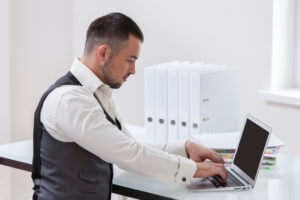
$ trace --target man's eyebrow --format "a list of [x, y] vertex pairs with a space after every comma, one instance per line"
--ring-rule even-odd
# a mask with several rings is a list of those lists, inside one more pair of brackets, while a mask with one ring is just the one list
[[133, 58], [137, 60], [137, 57], [133, 55], [129, 57], [132, 58]]

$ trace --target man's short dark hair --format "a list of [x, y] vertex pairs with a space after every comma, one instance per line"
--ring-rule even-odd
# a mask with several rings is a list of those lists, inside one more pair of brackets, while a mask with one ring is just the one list
[[125, 15], [121, 13], [110, 13], [110, 14], [100, 17], [93, 21], [90, 25], [87, 31], [86, 37], [85, 50], [84, 49], [85, 54], [89, 54], [97, 47], [102, 44], [108, 44], [112, 49], [115, 55], [121, 48], [125, 41], [127, 41], [129, 37], [129, 33], [133, 35], [143, 42], [144, 37], [142, 32], [138, 26], [132, 19]]

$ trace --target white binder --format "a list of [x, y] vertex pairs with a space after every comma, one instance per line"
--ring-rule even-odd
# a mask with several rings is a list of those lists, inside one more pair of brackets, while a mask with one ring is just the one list
[[179, 138], [179, 125], [178, 127], [179, 122], [178, 103], [179, 88], [178, 79], [178, 70], [182, 69], [183, 68], [189, 67], [191, 65], [187, 62], [181, 62], [177, 67], [173, 67], [168, 69], [168, 92], [167, 97], [168, 95], [168, 111], [167, 115], [168, 133], [168, 142], [178, 140]]
[[156, 119], [156, 141], [157, 143], [168, 142], [168, 69], [177, 67], [177, 66], [181, 64], [177, 62], [178, 63], [169, 63], [163, 66], [156, 67]]
[[190, 130], [190, 135], [196, 135], [200, 134], [200, 119], [201, 121], [200, 114], [200, 77], [199, 73], [195, 72], [196, 71], [191, 71], [189, 75], [190, 76], [189, 81], [189, 88], [190, 112], [190, 124], [189, 122]]
[[152, 67], [145, 67], [144, 70], [145, 90], [145, 119], [146, 135], [147, 139], [152, 142], [155, 140], [155, 81], [156, 77], [155, 69]]
[[209, 133], [224, 132], [235, 131], [239, 130], [239, 88], [240, 82], [239, 69], [227, 68], [227, 69], [201, 73], [200, 94], [200, 107], [201, 113], [200, 130], [202, 134]]
[[179, 129], [179, 139], [189, 139], [190, 137], [190, 117], [189, 110], [190, 112], [189, 99], [189, 71], [197, 69], [203, 67], [203, 63], [194, 63], [196, 64], [191, 64], [190, 66], [180, 69], [177, 71], [178, 75], [178, 105], [179, 125], [178, 123]]
[[[208, 64], [210, 65], [204, 65], [204, 66], [200, 68], [195, 70], [191, 70], [189, 73], [189, 104], [190, 124], [189, 122], [190, 130], [190, 135], [198, 135], [202, 132], [200, 130], [201, 118], [201, 108], [200, 110], [201, 94], [200, 96], [201, 90], [200, 88], [201, 84], [201, 73], [205, 73], [204, 72], [208, 73], [213, 71], [226, 69], [226, 66], [222, 65], [214, 65]], [[204, 100], [205, 104], [206, 100]]]
[[156, 68], [170, 64], [179, 63], [176, 61], [174, 62], [165, 63], [161, 64], [147, 67], [144, 68], [145, 91], [145, 118], [146, 136], [148, 141], [153, 143], [156, 139]]

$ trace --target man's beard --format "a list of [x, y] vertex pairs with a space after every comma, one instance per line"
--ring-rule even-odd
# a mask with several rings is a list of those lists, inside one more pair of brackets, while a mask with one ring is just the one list
[[113, 80], [112, 75], [109, 69], [111, 66], [111, 60], [113, 59], [111, 59], [103, 66], [102, 71], [103, 76], [107, 85], [111, 87], [109, 88], [116, 89], [117, 89], [121, 87], [122, 83], [116, 82], [118, 81]]

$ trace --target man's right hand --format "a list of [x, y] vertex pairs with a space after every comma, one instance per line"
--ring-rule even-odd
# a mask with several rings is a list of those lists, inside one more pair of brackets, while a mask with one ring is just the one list
[[223, 164], [219, 163], [202, 162], [198, 162], [197, 165], [197, 169], [194, 175], [194, 178], [205, 178], [210, 176], [219, 175], [221, 176], [223, 181], [225, 182], [227, 178], [227, 171]]

